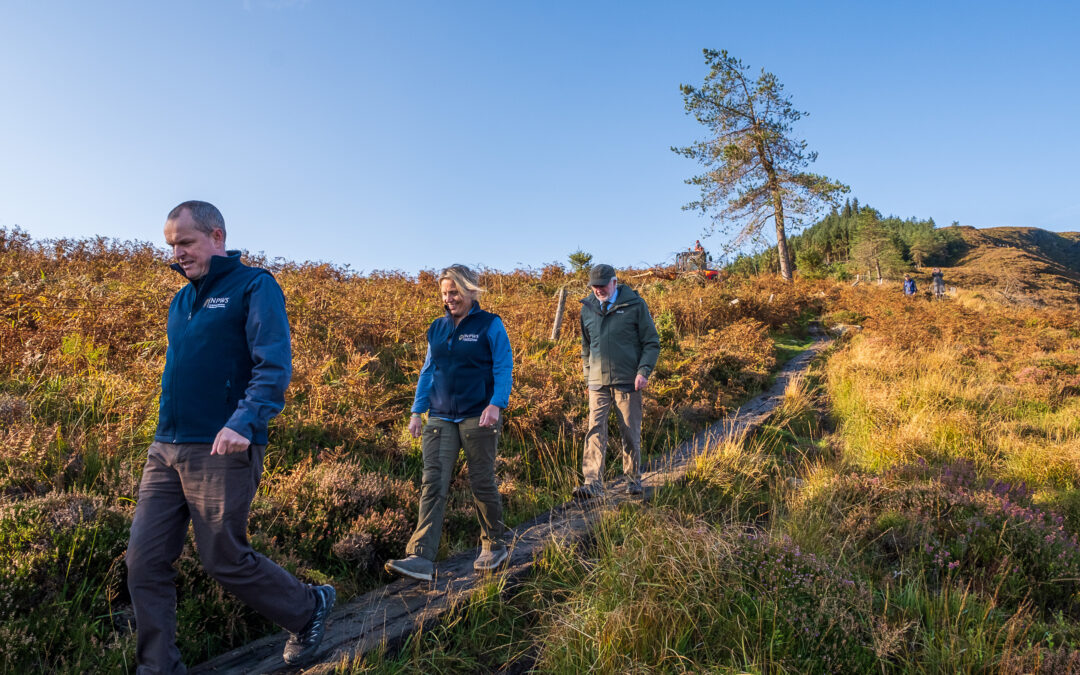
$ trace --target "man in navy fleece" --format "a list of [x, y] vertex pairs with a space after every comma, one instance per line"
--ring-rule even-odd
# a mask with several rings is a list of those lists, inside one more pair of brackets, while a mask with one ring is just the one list
[[176, 261], [172, 267], [189, 281], [172, 299], [167, 323], [168, 347], [161, 387], [158, 427], [143, 471], [127, 554], [128, 583], [136, 618], [138, 675], [186, 673], [176, 645], [176, 595], [174, 563], [181, 553], [190, 521], [193, 526], [196, 547], [205, 570], [233, 594], [267, 618], [291, 632], [283, 657], [288, 664], [301, 664], [314, 658], [323, 636], [326, 617], [337, 598], [332, 586], [308, 586], [250, 547], [246, 533], [250, 505], [260, 481], [270, 419], [281, 411], [291, 374], [290, 332], [282, 291], [269, 271], [241, 264], [239, 251], [226, 251], [224, 221], [218, 209], [206, 202], [187, 201], [174, 208], [167, 217], [164, 234]]

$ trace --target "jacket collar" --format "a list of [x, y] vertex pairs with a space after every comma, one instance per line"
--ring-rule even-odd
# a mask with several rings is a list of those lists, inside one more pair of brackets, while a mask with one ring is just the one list
[[[609, 311], [616, 308], [624, 307], [640, 299], [640, 296], [631, 288], [625, 284], [621, 283], [617, 285], [617, 300], [616, 304], [609, 308]], [[579, 302], [597, 312], [601, 312], [601, 306], [600, 302], [595, 295], [591, 294], [584, 298]]]
[[[212, 256], [207, 274], [197, 280], [188, 280], [191, 282], [201, 284], [206, 281], [220, 276], [235, 269], [241, 265], [240, 258], [242, 253], [238, 250], [227, 250], [225, 256]], [[178, 263], [174, 263], [169, 266], [186, 279], [187, 279], [182, 267]]]

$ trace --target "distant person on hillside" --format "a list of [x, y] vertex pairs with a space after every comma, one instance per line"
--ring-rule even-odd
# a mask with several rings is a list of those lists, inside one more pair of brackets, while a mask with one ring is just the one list
[[705, 249], [703, 247], [700, 242], [700, 240], [696, 240], [695, 245], [693, 249], [693, 251], [700, 254], [700, 253], [704, 253]]
[[249, 509], [261, 478], [269, 420], [281, 411], [291, 374], [290, 331], [282, 291], [270, 272], [241, 264], [240, 252], [225, 250], [225, 226], [220, 211], [209, 203], [189, 200], [169, 212], [163, 233], [177, 263], [171, 266], [189, 282], [173, 297], [168, 314], [168, 346], [161, 388], [158, 425], [142, 475], [127, 553], [128, 585], [135, 613], [137, 640], [137, 674], [186, 672], [175, 643], [177, 602], [174, 564], [182, 552], [189, 522], [193, 525], [196, 547], [205, 570], [224, 587], [263, 616], [291, 632], [282, 657], [291, 666], [312, 660], [323, 638], [326, 618], [337, 597], [332, 586], [308, 586], [250, 547], [247, 537]]
[[940, 268], [934, 268], [932, 272], [932, 288], [934, 297], [939, 300], [944, 298], [945, 293], [945, 285], [942, 272]]
[[418, 380], [408, 429], [414, 438], [422, 437], [423, 469], [418, 524], [407, 545], [407, 558], [387, 561], [386, 571], [422, 581], [431, 580], [441, 537], [447, 499], [459, 451], [463, 448], [476, 510], [480, 522], [482, 548], [472, 567], [477, 571], [494, 571], [508, 558], [501, 502], [495, 471], [496, 454], [502, 423], [501, 411], [507, 407], [512, 386], [513, 356], [507, 332], [499, 316], [481, 309], [477, 299], [482, 291], [476, 273], [463, 265], [453, 265], [443, 270], [438, 281], [446, 315], [435, 320], [427, 331], [428, 352]]
[[583, 483], [573, 494], [580, 500], [602, 495], [605, 458], [608, 436], [608, 415], [614, 406], [623, 442], [623, 471], [628, 480], [627, 491], [635, 496], [642, 493], [640, 469], [641, 457], [642, 391], [646, 388], [660, 351], [659, 336], [645, 301], [627, 285], [619, 284], [615, 271], [610, 265], [602, 264], [592, 268], [589, 281], [593, 294], [582, 300], [581, 321], [583, 370], [589, 398], [588, 428], [583, 455]]
[[916, 294], [917, 290], [915, 280], [908, 274], [904, 274], [903, 291], [905, 296], [912, 297]]

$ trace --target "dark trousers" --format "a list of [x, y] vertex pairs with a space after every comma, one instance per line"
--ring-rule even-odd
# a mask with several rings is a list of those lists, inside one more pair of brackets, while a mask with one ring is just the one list
[[126, 558], [129, 589], [136, 617], [138, 675], [186, 673], [176, 643], [176, 571], [173, 565], [182, 552], [189, 522], [193, 525], [196, 547], [204, 569], [230, 592], [265, 617], [292, 632], [301, 632], [314, 612], [315, 596], [311, 588], [251, 548], [247, 539], [247, 524], [250, 506], [261, 477], [264, 446], [251, 446], [247, 452], [211, 456], [211, 444], [173, 444], [157, 442], [151, 444], [142, 477]]
[[502, 519], [502, 505], [495, 472], [496, 453], [502, 419], [493, 427], [479, 427], [479, 417], [470, 418], [458, 423], [430, 417], [423, 430], [422, 440], [423, 470], [418, 525], [406, 547], [407, 554], [422, 556], [434, 562], [439, 548], [449, 490], [459, 452], [463, 448], [476, 511], [481, 527], [481, 541], [483, 550], [497, 550], [504, 547], [505, 526]]

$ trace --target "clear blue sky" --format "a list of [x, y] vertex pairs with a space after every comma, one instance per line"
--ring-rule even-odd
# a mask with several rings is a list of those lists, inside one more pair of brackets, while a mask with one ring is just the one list
[[[748, 64], [777, 73], [798, 108], [811, 113], [795, 129], [821, 155], [813, 169], [851, 185], [852, 195], [886, 213], [980, 226], [1011, 225], [1080, 231], [1080, 190], [1072, 170], [1080, 150], [1076, 121], [1080, 102], [1079, 9], [1071, 2], [524, 2], [346, 2], [342, 0], [206, 0], [190, 2], [7, 0], [0, 7], [0, 226], [20, 226], [37, 238], [101, 236], [162, 242], [163, 216], [177, 202], [193, 198], [212, 201], [224, 212], [231, 246], [296, 260], [325, 260], [363, 270], [436, 268], [455, 261], [503, 269], [560, 261], [578, 247], [618, 266], [660, 263], [701, 236], [708, 220], [679, 209], [696, 194], [681, 181], [699, 168], [668, 150], [704, 135], [682, 108], [679, 83], [700, 84], [706, 72], [701, 48], [727, 49]], [[703, 243], [717, 250], [724, 241], [714, 236]]]

